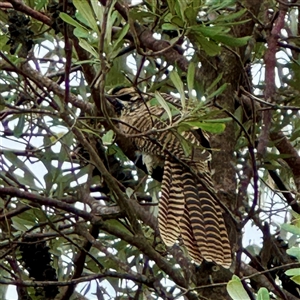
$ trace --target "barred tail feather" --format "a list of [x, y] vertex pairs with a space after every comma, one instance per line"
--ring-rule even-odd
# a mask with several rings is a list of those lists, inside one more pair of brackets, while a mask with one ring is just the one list
[[[222, 211], [217, 201], [211, 194], [207, 188], [203, 186], [202, 182], [195, 178], [194, 174], [186, 170], [180, 163], [172, 162], [166, 159], [165, 163], [162, 187], [162, 194], [159, 206], [159, 227], [162, 238], [167, 246], [172, 246], [180, 235], [182, 237], [184, 245], [188, 251], [189, 255], [196, 263], [200, 264], [203, 259], [214, 262], [228, 268], [231, 263], [231, 252], [226, 229], [222, 214]], [[210, 181], [206, 183], [210, 186]]]
[[[200, 199], [200, 206], [202, 211], [203, 219], [205, 223], [205, 230], [209, 252], [208, 256], [203, 255], [204, 259], [208, 261], [213, 261], [221, 265], [226, 268], [230, 267], [232, 260], [231, 253], [231, 249], [221, 207], [216, 198], [212, 180], [211, 177], [210, 172], [204, 171], [202, 162], [194, 162], [189, 165], [193, 171], [200, 175], [201, 180], [196, 179], [196, 183], [198, 192], [198, 199]], [[197, 234], [197, 218], [195, 222], [191, 221], [197, 243], [201, 252], [201, 240], [197, 238], [199, 231]]]
[[[189, 209], [193, 211], [191, 221], [192, 229], [198, 246], [205, 260], [209, 261], [213, 261], [225, 267], [230, 267], [231, 261], [231, 252], [226, 229], [223, 218], [221, 209], [215, 198], [210, 193], [206, 191], [202, 184], [198, 182], [197, 186], [199, 195], [198, 207], [193, 203], [186, 205], [191, 207]], [[203, 218], [205, 230], [206, 243], [207, 245], [205, 249], [202, 240], [203, 233], [198, 224], [199, 217]]]
[[219, 220], [220, 235], [223, 247], [223, 262], [221, 265], [226, 268], [230, 268], [232, 261], [232, 250], [230, 245], [227, 231], [224, 220], [223, 216], [222, 211], [219, 206], [219, 208], [217, 212]]
[[164, 242], [167, 246], [172, 246], [176, 241], [180, 235], [180, 230], [179, 223], [182, 217], [184, 210], [184, 202], [182, 186], [175, 183], [181, 178], [181, 174], [182, 170], [181, 165], [172, 162], [166, 158], [164, 167], [164, 171], [162, 183], [161, 196], [159, 204], [159, 213], [158, 218], [160, 233], [162, 238]]
[[189, 256], [193, 259], [195, 263], [200, 265], [203, 261], [203, 257], [199, 249], [195, 240], [191, 225], [190, 218], [190, 214], [187, 208], [186, 207], [180, 224], [182, 240], [184, 245], [188, 252]]

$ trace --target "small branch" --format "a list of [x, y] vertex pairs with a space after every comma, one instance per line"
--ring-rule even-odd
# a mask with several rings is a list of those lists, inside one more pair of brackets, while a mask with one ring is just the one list
[[[264, 106], [265, 106], [265, 109], [269, 109], [278, 110], [278, 109], [283, 110], [287, 110], [300, 111], [300, 107], [296, 106], [291, 106], [279, 105], [275, 103], [272, 103], [265, 101], [254, 95], [245, 90], [244, 87], [240, 86], [240, 90], [242, 90], [245, 94], [255, 101], [258, 102]], [[259, 110], [264, 110], [261, 108], [259, 108]]]
[[31, 192], [22, 191], [18, 188], [12, 187], [0, 187], [0, 197], [4, 197], [8, 195], [10, 196], [28, 200], [34, 202], [32, 203], [48, 206], [55, 207], [74, 214], [79, 217], [81, 217], [86, 220], [90, 220], [94, 217], [89, 213], [84, 211], [76, 208], [74, 206], [59, 200], [54, 199], [49, 197], [45, 197], [38, 194], [30, 193]]
[[[44, 76], [39, 72], [30, 67], [29, 64], [23, 64], [22, 67], [22, 75], [28, 78], [34, 82], [36, 84], [37, 84], [43, 91], [46, 87], [49, 93], [51, 91], [55, 94], [63, 100], [64, 100], [65, 96], [65, 90], [63, 89], [56, 83], [50, 79]], [[93, 115], [94, 110], [94, 106], [87, 102], [81, 100], [71, 93], [69, 96], [69, 102], [76, 107], [91, 115]], [[15, 72], [20, 73], [18, 70], [14, 70]]]
[[252, 146], [248, 146], [249, 153], [252, 166], [253, 176], [253, 181], [254, 195], [253, 200], [250, 211], [249, 211], [247, 216], [243, 221], [241, 225], [241, 228], [243, 228], [247, 223], [255, 214], [255, 209], [257, 205], [258, 201], [259, 194], [259, 190], [258, 183], [259, 179], [258, 170], [255, 157], [254, 149]]
[[[85, 264], [86, 258], [86, 256], [88, 256], [95, 261], [95, 263], [99, 268], [102, 273], [103, 269], [103, 266], [98, 262], [96, 258], [89, 253], [90, 250], [93, 244], [88, 240], [86, 239], [84, 242], [83, 246], [80, 248], [80, 252], [78, 253], [73, 261], [74, 267], [74, 273], [72, 277], [72, 280], [76, 279], [81, 277]], [[89, 234], [87, 230], [82, 224], [77, 224], [76, 228], [76, 233], [80, 235], [81, 236], [85, 236], [79, 233], [85, 232], [90, 235], [94, 238], [98, 238], [99, 230], [98, 226], [93, 225], [90, 230]], [[69, 300], [72, 295], [74, 291], [76, 286], [74, 285], [69, 285], [64, 291], [62, 296], [61, 296], [60, 300]], [[77, 229], [82, 227], [85, 229], [80, 232]]]
[[289, 3], [286, 1], [280, 0], [276, 0], [277, 2], [284, 6], [291, 7], [300, 7], [300, 4], [299, 3], [295, 3], [294, 1], [292, 2], [291, 0], [291, 3]]
[[288, 190], [283, 182], [280, 177], [275, 170], [270, 170], [272, 169], [268, 170], [268, 171], [270, 175], [277, 187], [280, 191], [286, 200], [293, 210], [299, 214], [300, 214], [300, 207], [299, 205], [292, 195]]
[[[284, 27], [285, 17], [287, 10], [286, 6], [285, 8], [281, 7], [278, 16], [274, 23], [270, 33], [270, 35], [267, 39], [268, 48], [266, 51], [264, 59], [265, 63], [265, 80], [266, 84], [264, 97], [266, 102], [272, 102], [274, 95], [276, 91], [275, 79], [276, 57], [278, 41], [281, 31]], [[259, 138], [257, 149], [257, 154], [260, 159], [264, 157], [269, 139], [269, 132], [271, 127], [272, 117], [272, 113], [269, 109], [262, 112], [262, 130], [261, 134]]]
[[[180, 269], [174, 269], [173, 265], [171, 264], [164, 258], [152, 247], [144, 236], [138, 235], [131, 235], [124, 233], [124, 231], [119, 229], [114, 226], [104, 222], [105, 223], [101, 222], [99, 225], [101, 229], [122, 239], [130, 244], [135, 246], [157, 264], [157, 266], [167, 274], [168, 274], [170, 280], [173, 280], [180, 288], [184, 289], [188, 289], [188, 284], [181, 274]], [[188, 300], [198, 300], [198, 296], [193, 293], [187, 293]]]
[[22, 12], [31, 17], [49, 26], [50, 27], [52, 26], [51, 19], [45, 15], [33, 9], [26, 5], [20, 0], [8, 0], [8, 1], [15, 10], [18, 11]]
[[[134, 29], [138, 40], [137, 42], [140, 48], [147, 48], [153, 51], [161, 54], [169, 64], [173, 65], [177, 65], [181, 70], [187, 72], [189, 63], [185, 56], [180, 54], [168, 41], [164, 40], [158, 40], [153, 37], [152, 31], [142, 26], [136, 22], [133, 22]], [[120, 14], [124, 19], [124, 20], [128, 22], [128, 17], [127, 10], [123, 7], [121, 3], [117, 1], [115, 5], [115, 8]], [[201, 81], [201, 79], [197, 72], [195, 74], [195, 80]], [[105, 0], [98, 0], [104, 7], [107, 1]]]
[[278, 45], [283, 48], [287, 48], [297, 52], [300, 52], [300, 47], [298, 47], [294, 45], [281, 42], [278, 42]]
[[0, 5], [0, 9], [4, 10], [5, 9], [12, 9], [13, 7], [11, 3], [5, 2], [1, 2]]
[[[70, 72], [72, 64], [72, 42], [69, 37], [68, 32], [69, 26], [68, 24], [64, 22], [63, 27], [64, 34], [65, 48], [64, 46], [66, 62], [65, 65], [65, 74], [64, 78], [65, 86], [65, 105], [67, 105], [69, 101], [70, 87]], [[64, 13], [67, 13], [68, 0], [63, 0], [63, 9]]]
[[299, 190], [300, 192], [300, 157], [297, 151], [296, 150], [284, 134], [280, 131], [281, 132], [272, 132], [270, 135], [271, 140], [273, 141], [280, 154], [287, 154], [290, 156], [282, 159], [288, 164], [293, 174], [295, 183], [298, 192]]
[[110, 271], [106, 271], [101, 274], [90, 275], [78, 278], [68, 281], [12, 281], [4, 280], [0, 279], [0, 284], [7, 285], [11, 285], [27, 287], [33, 287], [58, 286], [65, 286], [76, 285], [82, 282], [92, 281], [92, 280], [110, 277], [115, 278], [123, 279], [127, 280], [131, 280], [135, 282], [139, 282], [143, 283], [148, 284], [154, 281], [154, 280], [155, 279], [146, 277], [147, 276], [137, 274], [136, 276], [126, 273], [121, 273]]
[[257, 258], [256, 256], [252, 256], [250, 252], [245, 249], [243, 249], [243, 251], [251, 260], [251, 264], [252, 262], [255, 266], [255, 268], [260, 274], [264, 273], [268, 280], [275, 290], [277, 290], [279, 295], [284, 299], [286, 299], [286, 298], [283, 292], [277, 285], [275, 281], [269, 272], [271, 272], [269, 268], [269, 270], [265, 270], [261, 263]]
[[[257, 272], [257, 270], [246, 264], [242, 262], [241, 263], [241, 272], [242, 272], [244, 276], [242, 279], [247, 279], [256, 277], [255, 278], [255, 280], [259, 287], [265, 287], [270, 291], [279, 296], [278, 291], [274, 289], [273, 285], [269, 282], [264, 273], [269, 272], [274, 269], [272, 269], [260, 272]], [[284, 293], [286, 297], [287, 300], [295, 300], [299, 299], [299, 298], [285, 291]]]

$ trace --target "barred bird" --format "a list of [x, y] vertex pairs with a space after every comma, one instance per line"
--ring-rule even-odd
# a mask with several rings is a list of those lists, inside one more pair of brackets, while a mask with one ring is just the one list
[[[166, 129], [168, 122], [161, 119], [166, 112], [162, 106], [149, 103], [155, 96], [147, 94], [139, 94], [131, 87], [113, 91], [119, 100], [128, 101], [121, 110], [120, 121], [120, 130], [128, 136], [142, 154], [143, 161], [150, 175], [155, 167], [163, 163], [163, 174], [161, 188], [161, 196], [159, 202], [159, 208], [158, 221], [160, 234], [165, 244], [170, 247], [181, 237], [190, 257], [199, 265], [204, 260], [214, 262], [228, 269], [231, 264], [231, 250], [221, 208], [216, 197], [210, 172], [209, 161], [211, 157], [207, 133], [200, 130], [191, 130], [181, 134], [184, 139], [193, 145], [191, 153], [187, 156], [183, 148], [179, 135], [173, 130]], [[162, 94], [163, 99], [172, 105], [181, 108], [180, 100], [168, 94]], [[177, 121], [180, 116], [174, 116], [172, 121]]]

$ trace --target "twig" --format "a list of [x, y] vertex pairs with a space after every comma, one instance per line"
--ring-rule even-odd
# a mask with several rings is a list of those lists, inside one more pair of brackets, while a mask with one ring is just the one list
[[[265, 98], [266, 102], [272, 102], [276, 90], [275, 81], [275, 75], [276, 59], [277, 45], [281, 30], [283, 29], [285, 21], [285, 17], [287, 10], [286, 6], [285, 8], [281, 7], [278, 16], [274, 23], [269, 36], [267, 39], [268, 48], [266, 51], [264, 59], [265, 63], [265, 80], [266, 84], [265, 91]], [[269, 133], [271, 126], [272, 116], [272, 112], [269, 110], [267, 110], [262, 112], [262, 130], [261, 134], [259, 138], [257, 149], [257, 154], [259, 158], [263, 158], [266, 152], [267, 146], [269, 139]]]
[[271, 139], [274, 143], [277, 149], [279, 150], [280, 154], [287, 154], [290, 156], [288, 157], [284, 157], [283, 160], [287, 163], [291, 170], [293, 174], [295, 183], [296, 186], [298, 191], [300, 191], [300, 157], [298, 153], [291, 143], [284, 134], [280, 131], [281, 132], [271, 132], [270, 137]]

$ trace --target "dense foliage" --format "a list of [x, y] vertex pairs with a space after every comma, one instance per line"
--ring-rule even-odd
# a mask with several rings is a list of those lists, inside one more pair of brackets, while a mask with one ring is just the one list
[[[300, 83], [299, 2], [284, 0], [226, 0], [167, 1], [65, 0], [8, 0], [0, 2], [0, 108], [0, 298], [12, 299], [12, 287], [16, 287], [18, 299], [253, 299], [300, 299], [299, 205], [300, 177], [299, 136]], [[198, 103], [194, 108], [182, 111], [182, 118], [171, 129], [180, 132], [193, 128], [205, 129], [211, 136], [213, 178], [223, 208], [235, 262], [229, 270], [207, 263], [197, 266], [192, 263], [180, 241], [168, 250], [160, 239], [157, 227], [157, 208], [162, 170], [158, 167], [150, 177], [130, 140], [120, 133], [110, 90], [121, 86], [129, 86], [155, 95], [156, 103], [166, 110], [166, 120], [174, 113], [163, 100], [160, 93], [172, 93], [180, 98], [184, 107], [188, 98]], [[191, 145], [183, 139], [182, 146], [188, 154]]]

